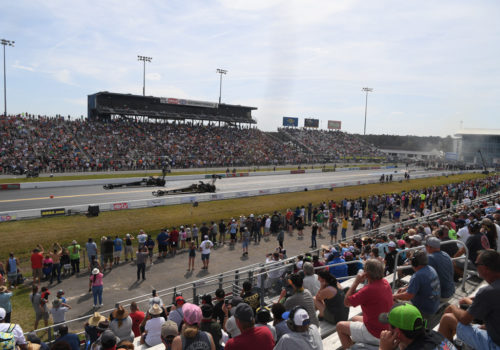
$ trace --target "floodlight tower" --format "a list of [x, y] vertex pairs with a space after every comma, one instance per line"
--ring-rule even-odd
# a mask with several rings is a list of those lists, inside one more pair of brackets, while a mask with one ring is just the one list
[[152, 58], [152, 57], [141, 56], [139, 55], [137, 56], [138, 60], [139, 61], [143, 61], [143, 96], [145, 96], [145, 66], [146, 62], [151, 62]]
[[227, 73], [228, 71], [224, 69], [219, 69], [219, 67], [216, 71], [217, 74], [220, 74], [220, 82], [219, 99], [219, 104], [221, 104], [221, 97], [222, 81], [222, 75], [228, 74]]
[[4, 81], [4, 108], [5, 118], [7, 115], [7, 108], [6, 89], [6, 64], [5, 47], [8, 46], [14, 47], [15, 41], [13, 41], [5, 39], [1, 39], [0, 42], [2, 46], [3, 44], [3, 61]]
[[364, 128], [364, 135], [366, 135], [366, 127], [367, 109], [367, 105], [368, 93], [373, 91], [373, 88], [365, 87], [361, 89], [366, 93], [365, 107], [365, 111]]

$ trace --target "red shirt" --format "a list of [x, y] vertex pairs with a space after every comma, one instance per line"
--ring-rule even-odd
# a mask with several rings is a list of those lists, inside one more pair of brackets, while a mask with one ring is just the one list
[[135, 337], [137, 337], [141, 335], [140, 326], [145, 317], [145, 316], [144, 312], [138, 310], [138, 311], [130, 313], [129, 315], [131, 318], [133, 323], [132, 327], [132, 331], [133, 331]]
[[348, 297], [350, 304], [354, 307], [361, 305], [363, 317], [363, 322], [370, 333], [377, 338], [380, 338], [380, 334], [382, 330], [389, 330], [389, 325], [380, 323], [379, 320], [379, 314], [389, 312], [393, 304], [393, 299], [392, 290], [387, 280], [383, 279], [371, 282], [356, 293]]
[[170, 238], [171, 242], [178, 242], [179, 234], [180, 233], [176, 230], [172, 230], [174, 231], [170, 232]]
[[266, 327], [254, 327], [244, 331], [238, 336], [234, 338], [229, 339], [225, 346], [225, 350], [256, 350], [254, 349], [263, 350], [273, 350], [275, 343], [271, 331]]
[[43, 260], [44, 258], [42, 253], [32, 253], [31, 258], [32, 269], [42, 268], [43, 266]]

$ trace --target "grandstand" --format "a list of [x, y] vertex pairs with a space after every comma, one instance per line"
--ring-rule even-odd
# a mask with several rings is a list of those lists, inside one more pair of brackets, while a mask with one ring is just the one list
[[459, 160], [468, 164], [475, 164], [482, 165], [481, 155], [478, 153], [481, 151], [486, 166], [499, 167], [500, 165], [500, 129], [464, 129], [454, 134], [458, 137], [455, 141], [454, 150], [458, 155]]

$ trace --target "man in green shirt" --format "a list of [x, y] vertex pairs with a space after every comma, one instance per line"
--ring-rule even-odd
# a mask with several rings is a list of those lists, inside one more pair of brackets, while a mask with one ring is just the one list
[[70, 260], [72, 268], [72, 274], [79, 273], [80, 271], [79, 264], [80, 266], [80, 251], [81, 247], [80, 246], [77, 242], [76, 240], [73, 240], [71, 245], [68, 248]]

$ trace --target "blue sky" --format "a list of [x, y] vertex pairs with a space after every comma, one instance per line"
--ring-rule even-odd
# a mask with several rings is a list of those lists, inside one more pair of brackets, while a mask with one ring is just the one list
[[368, 99], [367, 133], [430, 135], [447, 136], [458, 130], [462, 120], [464, 128], [500, 128], [500, 64], [500, 26], [498, 22], [500, 1], [433, 1], [333, 1], [258, 0], [180, 1], [30, 1], [18, 0], [5, 2], [0, 13], [0, 37], [17, 41], [14, 48], [7, 47], [8, 113], [28, 112], [36, 114], [86, 116], [86, 95], [100, 91], [142, 94], [142, 62], [137, 62], [137, 55], [151, 56], [154, 60], [146, 66], [146, 95], [217, 101], [219, 92], [218, 68], [228, 69], [228, 73], [223, 79], [222, 102], [258, 107], [254, 115], [261, 130], [276, 130], [285, 116], [304, 118], [319, 118], [321, 128], [326, 129], [327, 120], [341, 120], [343, 130], [354, 133], [363, 133], [365, 95], [361, 90], [365, 85], [374, 89]]

